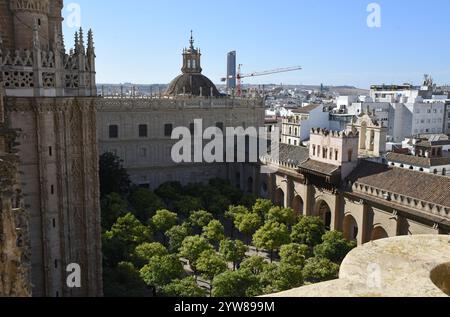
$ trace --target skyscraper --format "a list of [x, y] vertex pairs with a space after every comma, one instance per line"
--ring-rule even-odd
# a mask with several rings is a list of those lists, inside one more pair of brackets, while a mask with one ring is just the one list
[[236, 51], [233, 51], [228, 53], [227, 58], [227, 90], [235, 89], [236, 87], [236, 79], [237, 75], [236, 70]]

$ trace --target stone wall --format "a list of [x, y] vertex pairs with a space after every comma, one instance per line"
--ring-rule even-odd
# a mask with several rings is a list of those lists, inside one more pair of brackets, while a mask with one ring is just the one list
[[[10, 124], [15, 128], [23, 130], [19, 139], [20, 172], [23, 176], [22, 180], [26, 213], [30, 216], [30, 230], [32, 257], [33, 296], [98, 296], [102, 294], [101, 239], [98, 170], [98, 152], [97, 148], [95, 98], [7, 98], [7, 108]], [[66, 267], [74, 262], [81, 266], [82, 288], [68, 289], [66, 282]]]
[[[253, 192], [257, 193], [256, 180], [252, 169], [248, 170], [240, 164], [214, 163], [183, 163], [179, 164], [173, 161], [171, 154], [172, 147], [179, 140], [172, 140], [171, 136], [165, 135], [165, 124], [171, 124], [173, 128], [182, 127], [189, 129], [194, 120], [202, 119], [203, 130], [210, 127], [216, 127], [220, 122], [224, 129], [228, 127], [264, 127], [264, 109], [260, 99], [232, 98], [176, 97], [178, 98], [150, 98], [146, 99], [134, 98], [103, 98], [96, 101], [98, 116], [97, 122], [100, 153], [112, 152], [118, 155], [124, 162], [124, 166], [130, 175], [133, 182], [139, 185], [148, 186], [153, 190], [166, 181], [178, 181], [183, 184], [194, 182], [206, 182], [213, 178], [227, 178], [243, 189], [247, 189], [250, 181]], [[118, 132], [117, 138], [110, 138], [109, 129], [111, 125], [117, 126]], [[141, 137], [139, 133], [139, 125], [147, 125], [147, 136]]]
[[17, 170], [19, 161], [14, 149], [16, 136], [17, 132], [9, 128], [5, 121], [3, 87], [0, 81], [0, 297], [5, 296], [30, 296], [31, 292], [30, 269], [30, 257], [28, 229], [28, 218], [23, 211], [22, 207]]

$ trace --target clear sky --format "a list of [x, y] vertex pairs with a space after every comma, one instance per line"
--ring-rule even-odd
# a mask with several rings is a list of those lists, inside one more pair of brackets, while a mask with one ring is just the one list
[[[168, 82], [180, 73], [182, 48], [188, 45], [189, 31], [193, 29], [197, 47], [201, 47], [203, 73], [217, 84], [226, 73], [226, 53], [236, 49], [244, 73], [298, 65], [304, 67], [304, 71], [250, 79], [245, 83], [262, 84], [266, 83], [348, 85], [366, 88], [371, 84], [411, 82], [418, 85], [425, 73], [431, 74], [439, 84], [450, 84], [450, 1], [446, 0], [229, 0], [125, 0], [65, 0], [64, 16], [69, 16], [68, 5], [73, 2], [79, 4], [81, 9], [81, 23], [84, 29], [92, 28], [94, 32], [97, 60], [97, 80], [101, 83], [117, 83], [130, 82], [144, 84]], [[371, 28], [367, 27], [367, 5], [373, 2], [379, 3], [381, 10], [381, 28]], [[67, 20], [64, 25], [66, 48], [73, 47], [73, 34], [76, 29], [68, 26]]]

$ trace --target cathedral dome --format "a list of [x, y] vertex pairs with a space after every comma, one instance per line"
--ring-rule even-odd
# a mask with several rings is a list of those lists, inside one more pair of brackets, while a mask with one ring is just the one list
[[194, 48], [194, 41], [191, 31], [190, 47], [183, 50], [183, 59], [182, 74], [177, 77], [170, 83], [165, 95], [170, 96], [184, 95], [201, 96], [209, 97], [210, 96], [217, 97], [221, 95], [212, 81], [202, 74], [200, 49]]
[[212, 81], [205, 76], [200, 73], [184, 73], [175, 78], [170, 84], [165, 94], [170, 96], [181, 95], [206, 96], [211, 96], [217, 97], [221, 95], [218, 90]]

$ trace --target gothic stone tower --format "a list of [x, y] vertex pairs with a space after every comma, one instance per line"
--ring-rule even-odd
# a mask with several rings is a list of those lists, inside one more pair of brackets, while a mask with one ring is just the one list
[[[67, 54], [63, 45], [61, 12], [63, 0], [0, 0], [0, 74], [6, 93], [6, 120], [12, 128], [20, 130], [18, 151], [20, 160], [19, 169], [25, 211], [29, 218], [31, 254], [32, 296], [102, 296], [101, 241], [95, 99], [97, 95], [95, 81], [95, 56], [92, 32], [89, 30], [86, 48], [82, 29], [75, 36], [75, 47]], [[65, 269], [73, 262], [81, 266], [81, 288], [68, 288], [66, 281], [68, 274]]]

